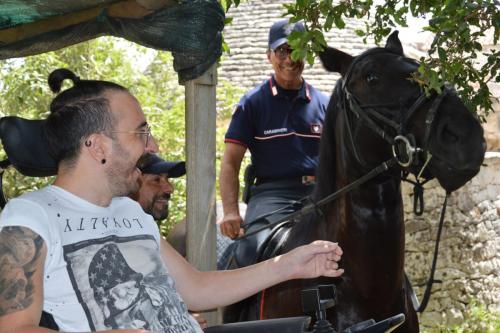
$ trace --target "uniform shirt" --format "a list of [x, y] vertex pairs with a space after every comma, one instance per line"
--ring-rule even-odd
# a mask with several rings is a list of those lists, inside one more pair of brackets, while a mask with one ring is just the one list
[[240, 144], [248, 148], [251, 153], [252, 163], [255, 167], [257, 177], [269, 179], [284, 179], [308, 175], [314, 175], [318, 160], [319, 142], [328, 101], [328, 97], [304, 81], [297, 94], [293, 97], [293, 93], [279, 87], [273, 76], [242, 97], [234, 112], [230, 125], [225, 137], [225, 141]]

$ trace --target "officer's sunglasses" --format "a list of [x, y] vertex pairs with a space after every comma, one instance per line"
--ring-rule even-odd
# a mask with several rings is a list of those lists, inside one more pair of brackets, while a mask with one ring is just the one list
[[281, 60], [285, 60], [286, 58], [290, 56], [290, 55], [293, 51], [294, 50], [289, 47], [285, 46], [281, 46], [277, 48], [272, 51], [276, 54], [274, 55]]

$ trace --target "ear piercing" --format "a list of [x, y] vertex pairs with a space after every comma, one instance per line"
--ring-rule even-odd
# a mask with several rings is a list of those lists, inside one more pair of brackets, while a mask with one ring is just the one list
[[[90, 147], [92, 143], [90, 140], [86, 140], [84, 143], [84, 144], [86, 147]], [[101, 164], [105, 164], [106, 163], [106, 159], [102, 159], [101, 162]]]

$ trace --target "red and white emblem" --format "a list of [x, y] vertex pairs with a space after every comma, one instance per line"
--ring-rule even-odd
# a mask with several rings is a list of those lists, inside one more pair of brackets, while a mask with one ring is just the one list
[[311, 124], [311, 133], [316, 134], [321, 134], [322, 132], [322, 125], [320, 124]]

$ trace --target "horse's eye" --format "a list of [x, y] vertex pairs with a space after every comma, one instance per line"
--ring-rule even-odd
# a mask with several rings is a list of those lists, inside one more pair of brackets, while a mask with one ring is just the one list
[[372, 84], [376, 83], [376, 81], [380, 78], [377, 75], [373, 73], [369, 73], [366, 78], [367, 83]]

